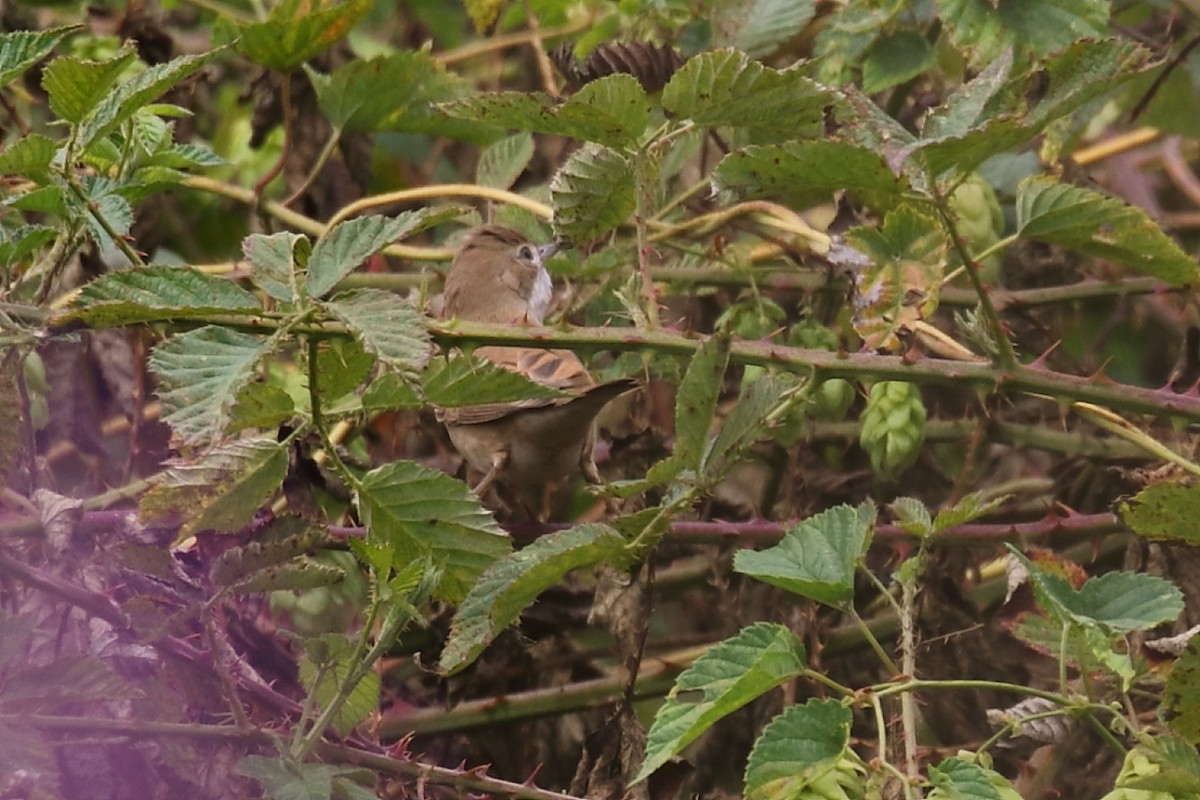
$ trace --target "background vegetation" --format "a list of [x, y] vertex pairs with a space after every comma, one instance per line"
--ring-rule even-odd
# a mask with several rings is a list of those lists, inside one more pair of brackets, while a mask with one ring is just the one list
[[[0, 233], [0, 797], [389, 797], [473, 794], [520, 797], [1200, 797], [1200, 648], [1194, 433], [1200, 414], [1200, 333], [1195, 310], [1199, 21], [1194, 3], [1025, 0], [640, 2], [389, 3], [384, 0], [77, 3], [4, 4], [0, 51], [3, 199]], [[637, 376], [645, 385], [601, 418], [603, 489], [556, 492], [551, 524], [484, 507], [459, 478], [461, 464], [430, 409], [530, 397], [547, 391], [471, 358], [472, 346], [499, 343], [574, 348], [600, 377]], [[552, 328], [434, 322], [423, 315], [463, 231], [486, 220], [573, 245], [549, 263], [558, 283]]]

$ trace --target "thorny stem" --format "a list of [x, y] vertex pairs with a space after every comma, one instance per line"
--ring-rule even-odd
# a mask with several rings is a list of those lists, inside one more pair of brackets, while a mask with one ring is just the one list
[[99, 209], [94, 202], [88, 198], [83, 188], [74, 175], [67, 175], [67, 181], [76, 197], [83, 205], [89, 215], [105, 232], [109, 236], [113, 243], [132, 264], [140, 267], [145, 266], [145, 262], [124, 237], [115, 230], [109, 221]]
[[987, 289], [982, 282], [977, 269], [978, 264], [967, 248], [958, 229], [952, 213], [947, 206], [946, 198], [938, 192], [935, 185], [933, 190], [935, 206], [950, 236], [951, 243], [966, 268], [966, 273], [978, 298], [980, 307], [999, 349], [998, 366], [1006, 370], [1017, 368], [1018, 363], [1014, 347], [1005, 330]]
[[643, 153], [634, 161], [636, 202], [635, 218], [637, 255], [645, 309], [647, 327], [651, 330], [657, 330], [660, 326], [658, 295], [650, 270], [649, 257], [650, 252], [647, 236], [647, 228], [650, 212], [650, 199], [652, 175], [651, 153]]
[[[901, 654], [901, 668], [904, 675], [912, 676], [916, 675], [916, 635], [914, 620], [917, 613], [916, 600], [920, 578], [924, 571], [927, 552], [927, 539], [921, 539], [919, 547], [909, 563], [917, 567], [908, 575], [901, 571], [901, 596], [899, 617], [900, 629], [898, 644]], [[900, 698], [907, 775], [914, 778], [918, 776], [920, 771], [917, 736], [917, 717], [914, 699], [912, 693], [904, 693]]]

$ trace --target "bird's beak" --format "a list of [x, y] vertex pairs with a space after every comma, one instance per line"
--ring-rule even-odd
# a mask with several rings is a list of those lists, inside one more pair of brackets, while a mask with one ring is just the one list
[[562, 245], [558, 242], [553, 242], [536, 248], [541, 262], [544, 263], [562, 248]]

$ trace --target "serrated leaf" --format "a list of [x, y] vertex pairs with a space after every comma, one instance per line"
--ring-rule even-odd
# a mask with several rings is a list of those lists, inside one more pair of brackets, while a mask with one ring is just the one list
[[327, 530], [297, 516], [282, 516], [276, 518], [264, 528], [254, 540], [242, 545], [232, 545], [221, 553], [212, 564], [209, 575], [214, 585], [221, 587], [231, 586], [258, 571], [290, 562], [332, 542], [332, 538]]
[[854, 573], [872, 538], [876, 515], [875, 505], [867, 500], [856, 508], [844, 504], [808, 518], [789, 530], [777, 546], [761, 552], [742, 550], [735, 555], [734, 569], [764, 582], [835, 607], [844, 607], [853, 597]]
[[0, 706], [6, 714], [63, 713], [64, 709], [79, 705], [137, 698], [143, 693], [133, 685], [119, 676], [103, 661], [93, 656], [69, 655], [60, 657], [47, 664], [10, 672], [5, 677], [4, 689], [0, 696]]
[[145, 104], [153, 100], [207, 64], [220, 50], [214, 50], [207, 53], [177, 57], [168, 62], [149, 67], [120, 84], [111, 92], [107, 92], [94, 106], [90, 107], [79, 128], [76, 139], [79, 149], [86, 149], [94, 142], [112, 132], [116, 127], [139, 111]]
[[296, 416], [295, 402], [288, 392], [273, 385], [258, 383], [252, 383], [245, 386], [238, 394], [231, 410], [227, 431], [231, 434], [254, 428], [274, 429]]
[[533, 382], [521, 374], [503, 368], [484, 360], [462, 356], [434, 360], [421, 375], [426, 399], [431, 405], [443, 408], [453, 408], [498, 403], [510, 403], [526, 400], [552, 399], [565, 396], [562, 392], [550, 386]]
[[633, 76], [619, 73], [591, 82], [561, 105], [544, 93], [502, 92], [481, 94], [438, 105], [443, 113], [456, 118], [476, 121], [511, 129], [564, 136], [619, 148], [634, 144], [644, 132], [648, 119], [648, 101], [644, 90]]
[[[68, 197], [67, 190], [59, 185], [53, 184], [39, 187], [7, 199], [3, 201], [5, 206], [21, 210], [52, 214], [61, 217], [68, 217]], [[71, 204], [76, 208], [75, 198], [71, 195]]]
[[43, 178], [47, 174], [52, 160], [58, 149], [58, 143], [38, 133], [32, 133], [13, 142], [0, 152], [0, 173], [36, 178]]
[[1164, 579], [1141, 573], [1117, 571], [1090, 578], [1077, 590], [1064, 578], [1037, 567], [1010, 544], [1009, 549], [1029, 570], [1030, 579], [1040, 601], [1056, 618], [1085, 626], [1098, 625], [1119, 634], [1150, 628], [1177, 619], [1183, 608], [1183, 594], [1175, 585]]
[[170, 465], [141, 500], [139, 510], [142, 517], [149, 520], [181, 519], [180, 540], [203, 530], [226, 532], [236, 531], [250, 522], [266, 500], [280, 488], [287, 471], [287, 449], [273, 438], [261, 437], [243, 439], [218, 445], [198, 457]]
[[470, 664], [492, 640], [517, 618], [544, 590], [556, 584], [572, 570], [602, 563], [611, 563], [622, 555], [627, 541], [616, 531], [604, 524], [586, 524], [541, 536], [530, 545], [497, 561], [482, 574], [460, 606], [453, 620], [449, 638], [439, 660], [438, 670], [443, 674], [453, 674]]
[[107, 96], [118, 77], [136, 57], [136, 53], [132, 48], [124, 47], [112, 58], [101, 61], [92, 61], [70, 56], [60, 56], [48, 64], [42, 76], [42, 85], [49, 97], [50, 108], [60, 118], [72, 123], [80, 123]]
[[879, 152], [853, 143], [828, 140], [795, 142], [774, 145], [752, 146], [726, 156], [715, 169], [713, 175], [713, 188], [724, 195], [743, 198], [773, 197], [799, 208], [805, 208], [830, 200], [835, 192], [845, 190], [862, 202], [876, 208], [886, 208], [894, 204], [908, 184], [904, 179], [897, 177]]
[[50, 243], [58, 236], [59, 231], [52, 227], [44, 225], [27, 225], [8, 232], [6, 239], [0, 233], [0, 266], [7, 267], [18, 263]]
[[116, 192], [119, 188], [115, 182], [101, 178], [89, 178], [84, 181], [88, 209], [84, 217], [92, 237], [98, 244], [102, 250], [112, 250], [117, 247], [111, 235], [122, 236], [128, 234], [134, 219], [132, 206], [126, 198]]
[[923, 138], [932, 139], [949, 136], [960, 136], [976, 127], [986, 119], [985, 112], [989, 103], [1009, 78], [1013, 64], [1013, 54], [1011, 49], [1007, 49], [970, 80], [950, 94], [943, 104], [931, 112], [924, 122], [921, 131]]
[[739, 0], [735, 2], [724, 2], [713, 6], [714, 47], [730, 46], [743, 52], [751, 58], [759, 58], [768, 55], [801, 32], [815, 14], [815, 4], [810, 0]]
[[8, 31], [0, 34], [0, 87], [4, 87], [47, 55], [69, 34], [82, 28], [76, 25], [44, 29], [39, 31], [25, 30]]
[[1148, 70], [1152, 69], [1159, 63], [1148, 50], [1127, 39], [1077, 40], [1059, 52], [1045, 58], [1041, 71], [1018, 81], [1011, 91], [1019, 96], [1032, 89], [1041, 95], [1041, 100], [1027, 115], [1026, 122], [1037, 131]]
[[1017, 233], [1024, 237], [1072, 248], [1129, 266], [1138, 271], [1176, 285], [1190, 283], [1200, 277], [1200, 269], [1193, 258], [1189, 256], [1140, 209], [1092, 190], [1060, 183], [1048, 177], [1032, 176], [1021, 183], [1016, 201]]
[[320, 297], [331, 291], [339, 281], [367, 259], [390, 244], [406, 236], [442, 222], [461, 213], [459, 209], [441, 210], [424, 208], [416, 211], [406, 211], [394, 217], [371, 216], [355, 218], [341, 223], [325, 233], [313, 248], [308, 263], [307, 287], [311, 297]]
[[79, 320], [96, 327], [112, 327], [148, 322], [201, 318], [221, 313], [257, 314], [262, 308], [256, 297], [227, 279], [209, 275], [191, 268], [174, 266], [151, 266], [110, 273], [84, 286], [67, 311], [55, 318], [56, 323]]
[[1169, 728], [1193, 745], [1200, 745], [1200, 636], [1193, 636], [1184, 652], [1173, 665], [1164, 690], [1162, 705]]
[[803, 704], [789, 707], [767, 724], [748, 757], [744, 779], [746, 795], [754, 794], [768, 784], [785, 777], [802, 780], [814, 777], [832, 768], [843, 756], [848, 748], [852, 715], [850, 710], [837, 701], [812, 698]]
[[730, 469], [751, 444], [769, 435], [771, 425], [804, 399], [808, 381], [789, 372], [775, 375], [767, 375], [752, 383], [722, 422], [720, 429], [705, 452], [700, 467], [700, 471], [708, 481], [716, 479]]
[[242, 245], [243, 254], [250, 264], [253, 282], [275, 299], [285, 302], [295, 302], [301, 293], [301, 283], [297, 273], [308, 261], [312, 250], [310, 241], [303, 235], [285, 231], [272, 234], [251, 234], [244, 239]]
[[939, 15], [954, 45], [966, 53], [971, 65], [981, 67], [1001, 56], [1005, 49], [1012, 48], [1020, 55], [1045, 55], [1065, 47], [1080, 39], [1099, 39], [1107, 33], [1109, 3], [1104, 0], [1008, 0], [995, 5], [989, 0], [938, 0]]
[[663, 90], [662, 101], [664, 109], [679, 117], [690, 119], [699, 126], [744, 126], [760, 136], [775, 139], [822, 137], [824, 108], [833, 100], [830, 92], [795, 69], [775, 70], [749, 59], [743, 52], [727, 49], [699, 54], [691, 58], [676, 72]]
[[358, 486], [357, 503], [368, 533], [368, 542], [386, 542], [405, 561], [429, 557], [444, 573], [437, 595], [452, 602], [460, 601], [486, 568], [511, 550], [510, 539], [464, 484], [440, 472], [409, 461], [397, 461], [369, 471]]
[[933, 519], [925, 505], [913, 497], [899, 497], [891, 502], [888, 507], [892, 510], [896, 517], [895, 522], [898, 527], [912, 535], [923, 538], [932, 534], [934, 527]]
[[333, 585], [345, 579], [345, 572], [340, 567], [315, 561], [310, 559], [300, 559], [292, 562], [265, 568], [231, 584], [228, 591], [237, 594], [245, 594], [278, 591], [304, 591]]
[[375, 358], [364, 350], [357, 340], [342, 339], [320, 343], [317, 355], [317, 375], [319, 390], [329, 399], [336, 399], [356, 389], [366, 379], [375, 363]]
[[[353, 643], [343, 634], [327, 634], [305, 642], [305, 653], [299, 661], [300, 680], [322, 712], [336, 700], [343, 685], [359, 667], [355, 660]], [[368, 669], [356, 682], [329, 722], [340, 737], [348, 736], [359, 723], [378, 707], [381, 688], [381, 680], [378, 672]]]
[[731, 337], [726, 333], [717, 333], [712, 336], [696, 351], [676, 391], [675, 406], [675, 439], [672, 458], [679, 468], [695, 471], [699, 469], [710, 430], [712, 426], [717, 403], [724, 381], [724, 376], [728, 362]]
[[358, 59], [343, 65], [329, 75], [322, 75], [306, 65], [306, 71], [316, 91], [319, 106], [334, 127], [343, 131], [376, 131], [402, 127], [407, 116], [418, 107], [425, 113], [430, 100], [446, 99], [449, 78], [444, 68], [426, 51], [410, 50], [370, 59]]
[[992, 771], [959, 758], [947, 758], [939, 764], [929, 768], [930, 781], [945, 798], [959, 800], [1002, 800], [1001, 792], [993, 785], [995, 778], [1004, 779]]
[[533, 136], [527, 132], [520, 132], [489, 145], [481, 153], [476, 169], [476, 184], [502, 189], [510, 189], [525, 170], [534, 154]]
[[[1118, 788], [1141, 790], [1135, 797], [1139, 800], [1195, 800], [1200, 794], [1200, 759], [1195, 746], [1196, 738], [1190, 743], [1183, 737], [1177, 735], [1157, 734], [1143, 737], [1135, 747], [1130, 750], [1116, 782]], [[1143, 798], [1142, 794], [1151, 792], [1165, 793], [1167, 797], [1153, 795]]]
[[366, 413], [395, 409], [412, 408], [418, 408], [423, 404], [422, 400], [408, 383], [399, 375], [395, 373], [388, 373], [379, 377], [369, 385], [362, 395], [362, 408]]
[[928, 177], [936, 179], [947, 173], [958, 175], [968, 174], [995, 155], [1013, 150], [1034, 138], [1038, 133], [1018, 117], [999, 117], [985, 121], [981, 126], [962, 134], [921, 141], [899, 150], [890, 160], [893, 165], [900, 164], [914, 152], [919, 156]]
[[647, 736], [646, 757], [633, 782], [645, 779], [719, 720], [777, 686], [804, 673], [807, 657], [803, 644], [795, 634], [782, 625], [760, 622], [746, 627], [737, 635], [713, 646], [681, 674], [657, 713]]
[[284, 0], [270, 10], [267, 20], [247, 25], [241, 29], [238, 50], [247, 58], [257, 64], [282, 72], [289, 72], [344, 38], [350, 31], [373, 7], [373, 0], [349, 0], [339, 3], [334, 0]]
[[998, 496], [985, 500], [983, 493], [977, 492], [966, 496], [953, 506], [939, 510], [933, 524], [933, 533], [939, 533], [953, 527], [971, 522], [998, 509], [1010, 499], [1009, 495]]
[[214, 167], [224, 165], [227, 161], [207, 146], [198, 144], [165, 142], [145, 160], [148, 165], [163, 167], [182, 168]]
[[870, 259], [871, 265], [855, 272], [854, 327], [868, 349], [896, 349], [900, 342], [899, 334], [909, 330], [917, 322], [928, 318], [936, 310], [949, 249], [949, 241], [943, 228], [936, 220], [908, 206], [901, 206], [887, 214], [880, 229], [861, 225], [846, 232], [847, 243]]
[[600, 145], [589, 143], [574, 152], [550, 181], [551, 198], [554, 209], [553, 227], [557, 236], [573, 242], [585, 242], [609, 232], [624, 222], [635, 209], [635, 185], [632, 166], [626, 158], [616, 151]]
[[238, 773], [258, 781], [262, 786], [264, 796], [273, 800], [330, 800], [333, 796], [333, 776], [338, 769], [332, 765], [313, 763], [299, 763], [281, 758], [252, 755], [248, 756], [238, 763]]
[[158, 393], [164, 408], [163, 421], [170, 425], [179, 439], [187, 444], [214, 441], [220, 437], [229, 419], [228, 411], [241, 389], [254, 378], [258, 362], [274, 348], [275, 339], [256, 336], [217, 326], [206, 326], [179, 334], [158, 345], [150, 357], [150, 368], [160, 376]]
[[403, 370], [421, 369], [430, 357], [429, 337], [422, 323], [421, 313], [407, 300], [389, 291], [377, 289], [357, 289], [341, 293], [321, 304], [332, 314], [344, 322], [365, 350], [390, 367]]
[[1200, 531], [1195, 522], [1200, 518], [1200, 486], [1190, 486], [1164, 482], [1150, 485], [1129, 500], [1120, 504], [1118, 511], [1123, 523], [1138, 535], [1151, 540], [1179, 541], [1193, 546], [1200, 545]]
[[883, 36], [876, 41], [867, 53], [863, 63], [863, 75], [862, 90], [868, 94], [875, 94], [900, 85], [918, 76], [936, 64], [936, 53], [929, 41], [919, 31], [902, 29]]

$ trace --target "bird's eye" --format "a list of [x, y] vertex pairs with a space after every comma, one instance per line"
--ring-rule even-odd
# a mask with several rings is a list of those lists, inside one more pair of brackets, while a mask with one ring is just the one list
[[534, 247], [528, 244], [524, 244], [519, 247], [517, 252], [519, 257], [524, 260], [532, 262], [536, 262], [536, 251]]

